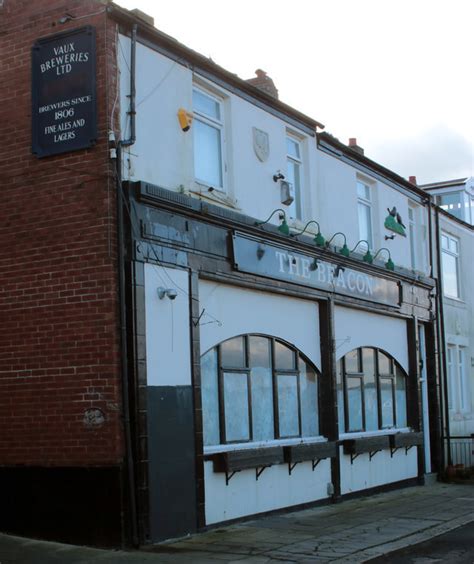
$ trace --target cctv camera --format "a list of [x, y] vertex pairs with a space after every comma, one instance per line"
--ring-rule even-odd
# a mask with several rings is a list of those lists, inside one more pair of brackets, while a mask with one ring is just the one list
[[160, 287], [157, 289], [159, 300], [163, 299], [166, 295], [170, 300], [172, 300], [176, 299], [177, 295], [178, 295], [176, 290], [169, 288]]

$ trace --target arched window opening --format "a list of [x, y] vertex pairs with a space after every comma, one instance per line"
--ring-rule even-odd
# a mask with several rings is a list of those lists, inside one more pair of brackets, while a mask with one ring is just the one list
[[373, 348], [364, 347], [352, 350], [337, 362], [337, 378], [339, 429], [340, 433], [372, 431], [395, 428], [405, 428], [407, 424], [406, 374], [397, 362], [383, 351]]
[[201, 387], [204, 445], [209, 446], [221, 444], [265, 441], [319, 436], [318, 384], [317, 371], [304, 355], [295, 348], [276, 338], [252, 334], [232, 338], [219, 344], [201, 357]]

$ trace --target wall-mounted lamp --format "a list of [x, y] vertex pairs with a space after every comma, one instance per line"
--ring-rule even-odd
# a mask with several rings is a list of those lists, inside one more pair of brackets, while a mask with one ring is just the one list
[[373, 256], [370, 252], [370, 246], [368, 241], [366, 240], [359, 240], [355, 246], [350, 252], [350, 253], [354, 252], [359, 245], [360, 243], [365, 242], [367, 246], [367, 251], [365, 255], [363, 257], [363, 261], [372, 264], [373, 260]]
[[317, 225], [318, 229], [318, 233], [316, 235], [313, 240], [316, 245], [316, 246], [323, 247], [325, 246], [325, 239], [322, 235], [320, 231], [320, 227], [319, 223], [315, 220], [310, 220], [305, 226], [302, 231], [292, 234], [292, 236], [297, 236], [301, 235], [305, 232], [309, 225], [313, 223]]
[[344, 239], [344, 243], [342, 247], [340, 248], [338, 252], [344, 256], [347, 257], [351, 256], [350, 255], [350, 251], [348, 247], [347, 246], [347, 242], [345, 234], [341, 232], [336, 232], [330, 239], [326, 244], [326, 247], [329, 247], [332, 241], [337, 235], [341, 235]]
[[318, 261], [315, 257], [309, 267], [310, 272], [311, 271], [314, 271], [318, 269]]
[[281, 209], [275, 209], [265, 221], [259, 222], [255, 222], [255, 226], [260, 226], [265, 224], [268, 223], [273, 216], [276, 212], [279, 212], [279, 218], [281, 222], [280, 226], [278, 227], [278, 231], [283, 234], [288, 236], [290, 233], [289, 227], [286, 220], [286, 215], [284, 210], [280, 208]]
[[168, 288], [160, 287], [157, 289], [159, 300], [164, 299], [165, 295], [166, 296], [171, 300], [175, 300], [177, 296], [177, 291], [171, 288]]
[[61, 17], [58, 21], [59, 24], [64, 24], [76, 18], [70, 14], [66, 13], [65, 15]]
[[273, 176], [273, 180], [275, 183], [279, 181], [279, 180], [283, 180], [285, 179], [285, 175], [280, 172], [282, 171], [278, 170]]
[[256, 252], [257, 258], [259, 260], [261, 260], [265, 253], [265, 249], [263, 246], [259, 245]]
[[340, 273], [345, 271], [345, 268], [343, 266], [339, 265], [337, 265], [334, 271], [334, 277], [338, 277]]
[[373, 258], [374, 261], [378, 255], [381, 251], [387, 251], [388, 255], [388, 259], [386, 263], [385, 264], [386, 269], [393, 271], [394, 271], [395, 267], [395, 265], [391, 258], [391, 255], [389, 249], [385, 248], [380, 248], [375, 254]]

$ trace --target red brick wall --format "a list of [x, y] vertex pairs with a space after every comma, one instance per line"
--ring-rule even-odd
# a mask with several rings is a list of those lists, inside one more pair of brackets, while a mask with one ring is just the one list
[[[108, 160], [107, 130], [114, 99], [117, 74], [114, 61], [116, 27], [103, 12], [105, 5], [97, 0], [3, 0], [0, 4], [0, 421], [0, 465], [19, 464], [44, 465], [88, 465], [113, 464], [122, 460], [123, 448], [122, 434], [116, 250], [115, 187], [112, 164]], [[97, 36], [97, 80], [99, 139], [94, 148], [41, 159], [31, 155], [31, 48], [36, 39], [84, 25], [95, 25]], [[93, 428], [84, 423], [84, 412], [89, 408], [100, 408], [106, 415], [105, 424]], [[56, 22], [66, 13], [82, 18], [62, 25]]]

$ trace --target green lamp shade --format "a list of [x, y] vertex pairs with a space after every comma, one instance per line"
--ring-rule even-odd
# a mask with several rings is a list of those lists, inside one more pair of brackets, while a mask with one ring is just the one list
[[363, 257], [363, 261], [368, 263], [371, 264], [372, 264], [373, 260], [373, 257], [369, 250], [368, 249], [366, 253]]
[[339, 250], [339, 253], [346, 257], [349, 257], [350, 255], [350, 251], [346, 244], [344, 243], [343, 247]]
[[318, 246], [320, 247], [324, 247], [325, 245], [325, 239], [319, 231], [318, 232], [314, 239], [314, 243]]
[[394, 271], [395, 266], [394, 263], [390, 257], [387, 262], [385, 264], [386, 269], [393, 271]]
[[282, 219], [281, 225], [278, 227], [278, 231], [285, 235], [289, 235], [290, 234], [290, 230], [285, 218], [284, 216]]

